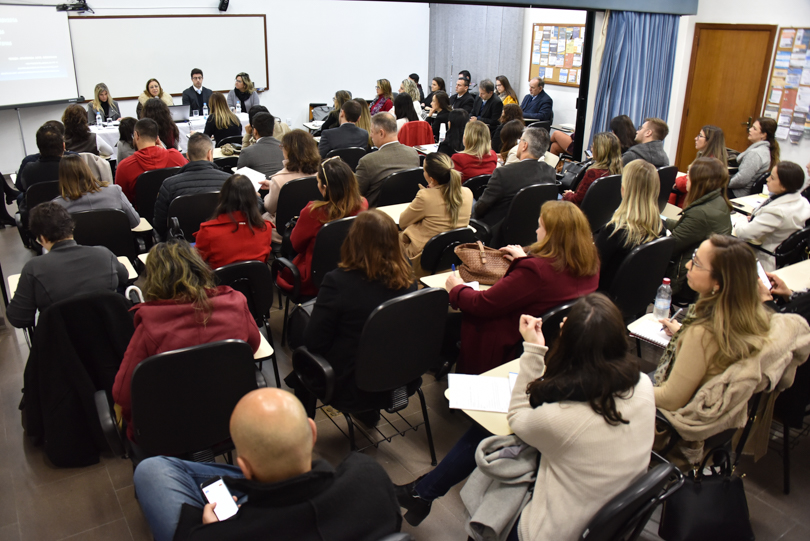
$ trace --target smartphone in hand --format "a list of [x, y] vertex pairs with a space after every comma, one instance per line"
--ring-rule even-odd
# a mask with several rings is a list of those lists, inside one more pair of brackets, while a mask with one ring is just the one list
[[200, 487], [206, 499], [209, 503], [216, 503], [216, 507], [214, 508], [214, 512], [220, 521], [228, 519], [238, 512], [238, 507], [221, 476], [217, 476], [207, 480], [200, 485]]
[[757, 270], [759, 278], [768, 290], [771, 291], [773, 287], [764, 269], [759, 261], [757, 261]]

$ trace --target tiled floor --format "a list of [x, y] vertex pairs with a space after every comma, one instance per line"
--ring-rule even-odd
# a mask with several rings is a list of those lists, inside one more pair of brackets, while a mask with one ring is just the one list
[[[58, 469], [49, 465], [42, 451], [29, 443], [20, 424], [19, 402], [23, 368], [29, 352], [21, 331], [0, 324], [0, 540], [149, 540], [151, 536], [134, 495], [131, 463], [116, 457], [104, 456], [99, 464], [81, 469]], [[810, 540], [810, 516], [807, 512], [810, 495], [810, 442], [804, 441], [793, 451], [792, 494], [786, 497], [781, 490], [781, 460], [773, 451], [757, 464], [744, 460], [745, 482], [752, 522], [758, 541]], [[385, 468], [394, 483], [405, 483], [431, 469], [424, 427], [367, 451]], [[423, 386], [428, 404], [438, 459], [442, 458], [470, 424], [464, 415], [450, 410], [443, 395], [447, 383], [434, 381], [428, 374]], [[403, 527], [419, 540], [466, 540], [463, 524], [464, 508], [457, 488], [436, 502], [429, 516], [418, 528]], [[323, 413], [319, 413], [316, 453], [333, 463], [339, 462], [348, 451], [348, 441]], [[18, 273], [31, 254], [23, 248], [15, 229], [0, 229], [0, 263], [5, 276]], [[402, 414], [418, 423], [422, 417], [417, 398]], [[279, 350], [280, 373], [285, 374], [290, 370], [289, 351]], [[271, 319], [277, 345], [280, 341], [281, 314], [275, 311]], [[648, 525], [643, 539], [657, 539], [657, 515]], [[644, 348], [643, 357], [651, 361], [657, 356], [653, 348]], [[272, 383], [272, 369], [265, 364], [265, 376]], [[336, 420], [345, 429], [343, 418]]]

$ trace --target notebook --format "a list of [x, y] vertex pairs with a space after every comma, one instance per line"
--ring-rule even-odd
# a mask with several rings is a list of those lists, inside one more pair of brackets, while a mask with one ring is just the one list
[[631, 337], [637, 338], [662, 348], [666, 348], [670, 341], [671, 337], [666, 334], [662, 329], [662, 324], [650, 313], [642, 317], [627, 326]]

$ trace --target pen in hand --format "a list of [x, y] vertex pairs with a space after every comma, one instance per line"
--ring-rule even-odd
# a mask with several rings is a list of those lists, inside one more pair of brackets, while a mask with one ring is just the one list
[[[674, 315], [667, 319], [668, 321], [672, 322], [683, 310], [683, 308], [680, 308]], [[663, 327], [662, 325], [661, 331], [664, 331], [665, 329], [664, 325]]]
[[454, 276], [457, 276], [456, 272], [456, 268], [455, 264], [453, 264], [451, 265], [452, 271]]

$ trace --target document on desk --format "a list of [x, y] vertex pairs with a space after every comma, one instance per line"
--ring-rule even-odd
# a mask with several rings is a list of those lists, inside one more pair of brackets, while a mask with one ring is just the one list
[[507, 413], [511, 397], [511, 388], [514, 384], [510, 381], [513, 377], [508, 378], [461, 374], [448, 374], [448, 384], [450, 401], [449, 408], [502, 413]]
[[260, 181], [266, 180], [266, 176], [262, 173], [248, 167], [243, 167], [234, 170], [234, 173], [243, 175], [250, 179], [253, 184], [256, 191], [258, 192], [261, 188]]

